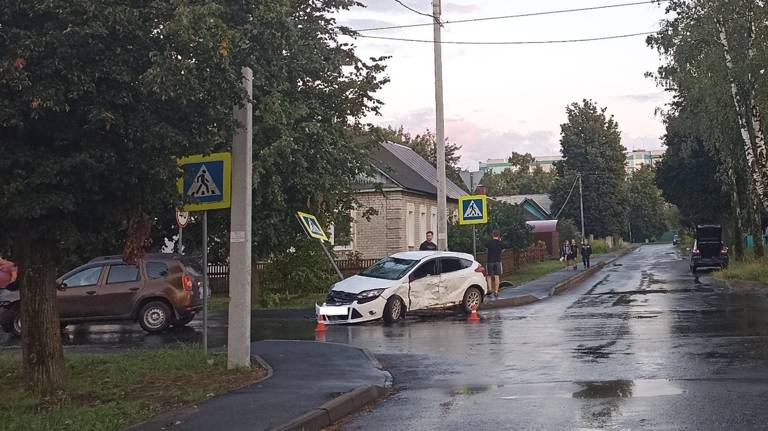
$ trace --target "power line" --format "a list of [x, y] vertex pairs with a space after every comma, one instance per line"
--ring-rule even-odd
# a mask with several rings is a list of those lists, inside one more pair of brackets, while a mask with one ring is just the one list
[[[430, 14], [424, 13], [409, 6], [400, 0], [393, 0], [397, 3], [408, 10], [422, 16], [428, 17], [434, 19], [434, 16]], [[431, 22], [430, 24], [426, 24], [428, 25], [432, 25]]]
[[555, 217], [555, 219], [558, 219], [568, 202], [577, 183], [581, 175], [577, 175], [576, 179], [575, 179], [573, 184], [566, 199], [561, 208], [558, 212]]
[[[487, 21], [494, 20], [510, 19], [527, 17], [548, 15], [569, 13], [590, 11], [614, 8], [652, 4], [662, 4], [671, 0], [647, 0], [643, 1], [580, 8], [566, 9], [527, 13], [512, 15], [485, 17], [459, 20], [443, 21], [442, 24], [452, 24]], [[358, 32], [373, 31], [408, 28], [428, 26], [434, 25], [431, 23], [418, 23], [420, 24], [397, 25], [352, 30]], [[422, 15], [434, 18], [432, 15], [424, 14], [409, 7], [398, 0], [394, 0], [410, 10]]]
[[[521, 45], [552, 44], [577, 43], [627, 38], [654, 34], [657, 32], [642, 32], [636, 33], [577, 39], [551, 40], [529, 41], [441, 41], [440, 44], [465, 45]], [[402, 38], [379, 36], [357, 35], [353, 37], [384, 40], [420, 43], [426, 43], [433, 44], [434, 40]]]

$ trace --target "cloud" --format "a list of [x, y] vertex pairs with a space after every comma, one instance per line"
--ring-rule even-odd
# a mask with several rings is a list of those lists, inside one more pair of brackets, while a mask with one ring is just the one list
[[390, 21], [381, 20], [373, 19], [345, 19], [338, 24], [346, 26], [352, 29], [363, 29], [370, 28], [387, 27], [397, 25]]
[[482, 8], [478, 5], [474, 4], [458, 4], [449, 2], [445, 4], [443, 8], [443, 12], [446, 13], [462, 14], [475, 12], [480, 10]]
[[657, 101], [662, 101], [666, 100], [667, 96], [664, 92], [653, 92], [649, 93], [630, 94], [624, 95], [618, 97], [619, 100], [626, 100], [641, 103], [645, 103]]
[[[460, 117], [450, 117], [445, 120], [446, 128], [446, 137], [452, 142], [461, 146], [461, 166], [470, 169], [477, 169], [477, 162], [493, 158], [507, 158], [512, 152], [525, 153], [530, 153], [536, 156], [559, 155], [559, 142], [556, 133], [550, 130], [521, 131], [512, 129], [499, 131], [483, 127]], [[390, 125], [395, 128], [403, 125], [405, 130], [413, 134], [423, 133], [427, 130], [435, 131], [434, 112], [432, 108], [423, 108], [389, 121], [383, 121], [379, 123], [383, 126]]]

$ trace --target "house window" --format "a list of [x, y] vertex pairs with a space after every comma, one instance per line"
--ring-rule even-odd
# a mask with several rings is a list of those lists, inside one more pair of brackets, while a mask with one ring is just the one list
[[406, 225], [406, 229], [407, 247], [415, 247], [416, 221], [415, 209], [415, 205], [411, 203], [407, 203]]
[[329, 238], [336, 251], [351, 251], [355, 249], [357, 229], [357, 211], [351, 211], [350, 213], [348, 233], [342, 232], [340, 227], [339, 235], [336, 235], [335, 226], [331, 225], [329, 229]]
[[427, 222], [428, 221], [427, 214], [427, 205], [420, 205], [419, 210], [419, 219], [420, 237], [420, 241], [426, 237], [426, 232], [429, 230]]

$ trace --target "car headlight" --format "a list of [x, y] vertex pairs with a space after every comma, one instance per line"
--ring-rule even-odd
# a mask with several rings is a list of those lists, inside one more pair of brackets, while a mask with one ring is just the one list
[[357, 299], [358, 304], [362, 304], [373, 301], [377, 298], [383, 293], [385, 289], [377, 289], [367, 290], [360, 293], [356, 296], [356, 301]]

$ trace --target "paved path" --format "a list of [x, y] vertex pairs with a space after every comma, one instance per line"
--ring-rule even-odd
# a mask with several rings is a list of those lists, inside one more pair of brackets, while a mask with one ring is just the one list
[[268, 430], [292, 420], [342, 394], [363, 386], [372, 385], [386, 386], [391, 378], [388, 373], [380, 369], [378, 362], [364, 350], [347, 345], [301, 341], [261, 341], [252, 344], [252, 352], [263, 358], [275, 371], [272, 377], [262, 382], [200, 404], [199, 408], [186, 410], [167, 415], [131, 430], [159, 430], [171, 424], [170, 429], [189, 431], [224, 430], [228, 431], [249, 430]]

